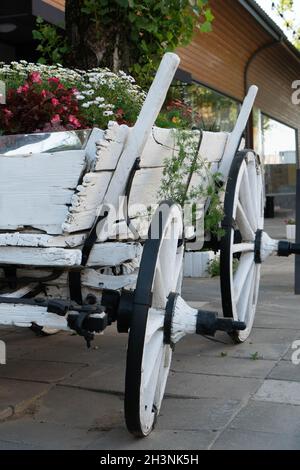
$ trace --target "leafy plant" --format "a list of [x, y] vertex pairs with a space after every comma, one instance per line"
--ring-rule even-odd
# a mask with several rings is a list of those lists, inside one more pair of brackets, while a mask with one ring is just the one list
[[47, 85], [45, 88], [39, 72], [31, 72], [27, 77], [24, 84], [15, 89], [11, 87], [7, 93], [6, 104], [0, 106], [0, 128], [3, 133], [12, 134], [60, 130], [64, 129], [71, 130], [78, 129], [84, 127], [84, 122], [79, 113], [78, 103], [75, 94], [75, 88], [66, 89], [57, 77], [52, 77], [47, 80]]
[[254, 352], [256, 353], [251, 354], [250, 358], [252, 359], [250, 360], [256, 361], [260, 359], [259, 353], [258, 352]]
[[294, 219], [287, 219], [286, 221], [285, 219], [285, 224], [288, 225], [296, 225], [296, 220]]
[[[224, 217], [223, 210], [220, 200], [220, 193], [222, 190], [218, 185], [220, 174], [211, 172], [211, 164], [200, 155], [199, 151], [202, 135], [201, 131], [187, 131], [180, 129], [174, 130], [175, 136], [175, 146], [172, 158], [168, 159], [164, 162], [164, 167], [160, 190], [157, 196], [161, 199], [172, 199], [183, 207], [187, 204], [192, 205], [193, 218], [192, 223], [195, 224], [198, 210], [200, 206], [204, 207], [206, 201], [209, 199], [209, 209], [206, 213], [204, 219], [204, 229], [217, 236], [223, 236], [223, 231], [220, 227], [220, 223]], [[199, 176], [197, 185], [192, 184], [192, 178], [194, 174]]]
[[196, 31], [207, 32], [211, 31], [214, 17], [207, 0], [66, 0], [65, 10], [66, 26], [65, 32], [56, 27], [50, 26], [38, 19], [37, 27], [34, 32], [34, 38], [39, 41], [38, 50], [41, 54], [41, 60], [52, 63], [60, 62], [65, 65], [87, 69], [100, 66], [109, 68], [115, 72], [122, 70], [133, 74], [142, 86], [147, 88], [163, 54], [188, 44]]
[[216, 257], [208, 263], [208, 272], [209, 276], [213, 278], [216, 277], [220, 276], [220, 256]]
[[70, 52], [70, 49], [67, 43], [67, 40], [62, 29], [46, 22], [39, 16], [36, 21], [36, 28], [32, 32], [33, 37], [38, 43], [36, 50], [42, 55], [39, 59], [39, 63], [59, 63], [63, 61], [66, 54]]

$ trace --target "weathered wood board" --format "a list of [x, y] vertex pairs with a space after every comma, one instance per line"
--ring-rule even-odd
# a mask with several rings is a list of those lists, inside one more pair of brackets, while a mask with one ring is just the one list
[[0, 156], [0, 229], [15, 229], [26, 226], [37, 227], [49, 233], [62, 234], [61, 225], [66, 217], [71, 199], [80, 177], [85, 167], [85, 151], [80, 150], [73, 151], [35, 154], [23, 156]]

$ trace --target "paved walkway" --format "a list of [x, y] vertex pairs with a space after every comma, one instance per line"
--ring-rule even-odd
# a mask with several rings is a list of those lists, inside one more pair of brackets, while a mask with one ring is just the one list
[[[225, 334], [218, 334], [216, 343], [195, 336], [184, 339], [176, 349], [160, 418], [155, 432], [146, 440], [138, 441], [129, 436], [124, 426], [122, 393], [124, 389], [124, 376], [127, 335], [118, 335], [111, 329], [96, 340], [91, 351], [86, 349], [81, 338], [64, 333], [48, 338], [35, 338], [30, 330], [1, 330], [0, 338], [7, 342], [8, 364], [0, 367], [0, 449], [230, 449], [300, 449], [300, 367], [291, 363], [291, 344], [300, 337], [300, 298], [293, 295], [293, 258], [281, 260], [273, 257], [264, 265], [258, 311], [252, 336], [246, 344], [233, 346]], [[206, 300], [212, 308], [221, 308], [218, 281], [212, 280], [186, 280], [184, 284], [184, 297], [195, 305]], [[279, 236], [285, 233], [281, 222], [270, 226]]]

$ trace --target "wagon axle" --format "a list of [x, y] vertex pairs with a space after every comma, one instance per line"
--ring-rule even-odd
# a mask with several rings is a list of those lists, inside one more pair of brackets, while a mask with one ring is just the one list
[[[164, 336], [164, 343], [173, 346], [182, 338], [188, 334], [196, 334], [201, 335], [214, 336], [217, 331], [224, 331], [230, 333], [234, 331], [243, 331], [246, 327], [245, 322], [234, 321], [230, 319], [218, 318], [218, 313], [210, 311], [198, 310], [190, 307], [179, 294], [174, 293], [170, 293], [165, 310], [159, 309], [152, 309], [152, 313], [158, 317], [162, 318], [161, 326]], [[117, 328], [120, 333], [128, 332], [130, 326], [135, 293], [132, 291], [123, 290], [117, 297], [116, 291], [104, 290], [102, 298], [102, 305], [104, 306], [109, 317], [109, 323], [112, 321], [117, 321]]]

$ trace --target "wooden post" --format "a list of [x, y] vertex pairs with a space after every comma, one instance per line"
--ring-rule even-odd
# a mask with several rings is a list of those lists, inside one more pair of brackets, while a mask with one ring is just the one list
[[[296, 189], [296, 243], [300, 243], [300, 149], [299, 151], [300, 144], [299, 129], [296, 132], [296, 162], [297, 166]], [[296, 255], [295, 258], [295, 295], [300, 295], [300, 255]]]

